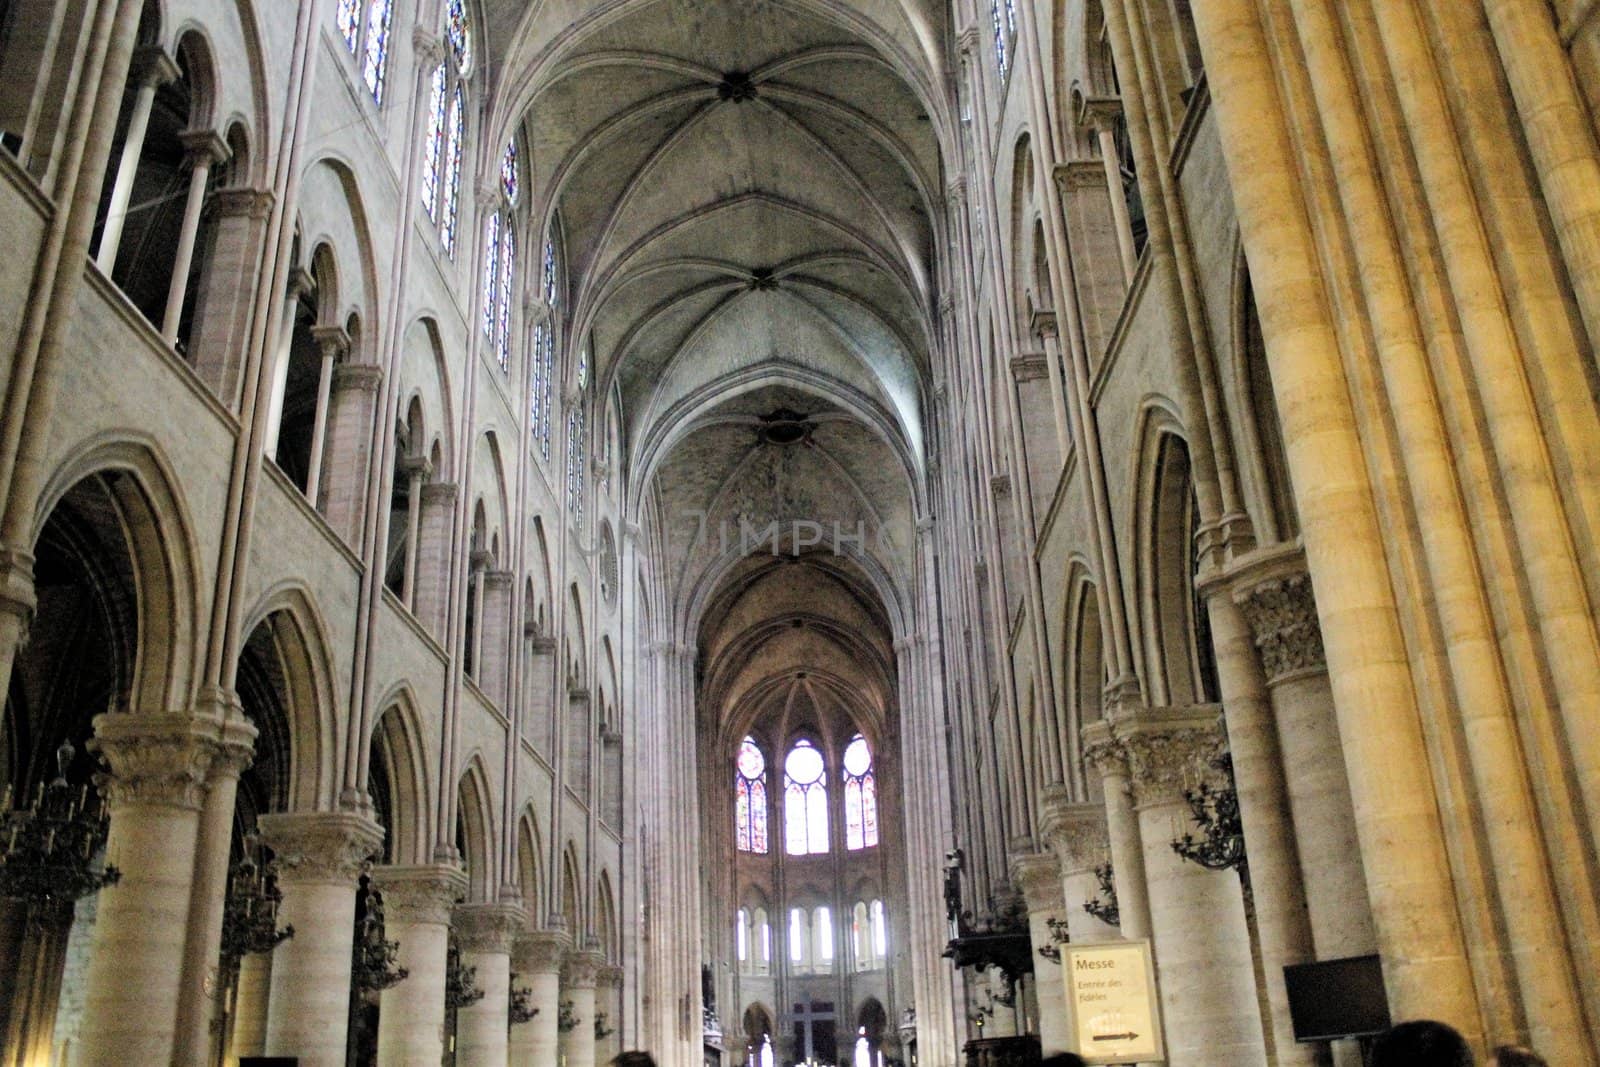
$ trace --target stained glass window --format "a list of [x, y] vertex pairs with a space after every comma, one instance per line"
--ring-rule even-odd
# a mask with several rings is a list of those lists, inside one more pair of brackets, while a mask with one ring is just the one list
[[438, 221], [438, 202], [446, 118], [445, 91], [446, 70], [442, 64], [435, 71], [431, 79], [429, 121], [425, 139], [422, 177], [422, 199], [431, 220]]
[[352, 53], [357, 52], [361, 25], [359, 0], [338, 0], [336, 15], [338, 28], [341, 36]]
[[543, 267], [544, 293], [546, 302], [553, 308], [558, 302], [557, 266], [555, 248], [553, 240], [547, 240], [544, 251]]
[[765, 781], [765, 758], [752, 738], [748, 737], [742, 742], [736, 762], [736, 843], [739, 851], [763, 854], [768, 853], [767, 812], [767, 799]]
[[1005, 23], [1001, 11], [1001, 0], [991, 0], [991, 18], [993, 27], [994, 43], [999, 73], [1001, 78], [1005, 77], [1008, 66], [1008, 36]]
[[581, 396], [568, 416], [567, 475], [570, 513], [575, 523], [581, 523], [584, 511], [584, 501], [586, 486], [584, 467], [586, 459], [585, 437], [586, 423], [583, 400]]
[[829, 837], [825, 766], [821, 753], [808, 739], [798, 740], [785, 759], [785, 846], [789, 855], [823, 854], [829, 850]]
[[871, 902], [870, 913], [873, 951], [877, 960], [882, 961], [887, 961], [888, 935], [886, 917], [884, 905], [880, 898]]
[[517, 261], [517, 245], [514, 230], [508, 221], [503, 233], [500, 252], [501, 262], [498, 318], [496, 325], [498, 333], [496, 342], [498, 359], [502, 371], [510, 371], [510, 344], [512, 303], [514, 298]]
[[588, 347], [586, 343], [580, 350], [579, 358], [577, 366], [577, 382], [580, 390], [586, 389], [588, 383], [590, 360]]
[[520, 187], [520, 175], [518, 155], [515, 142], [507, 145], [503, 158], [501, 168], [501, 178], [502, 190], [506, 198], [511, 204], [515, 205], [519, 199]]
[[393, 0], [371, 0], [368, 11], [363, 67], [363, 76], [365, 83], [377, 102], [382, 103], [385, 83], [388, 46], [393, 5]]
[[549, 318], [542, 335], [542, 351], [536, 351], [532, 401], [534, 432], [538, 441], [541, 457], [548, 462], [550, 458], [550, 443], [553, 426], [553, 404], [556, 337], [555, 314], [560, 286], [558, 279], [558, 263], [554, 239], [548, 237], [541, 253], [541, 291], [549, 310]]
[[554, 330], [548, 332], [544, 353], [542, 373], [542, 410], [541, 455], [547, 462], [550, 458], [550, 447], [553, 419], [552, 409], [553, 403], [554, 352], [555, 348]]
[[529, 417], [533, 435], [537, 440], [541, 434], [543, 418], [543, 353], [547, 344], [548, 326], [542, 321], [535, 326], [533, 343], [534, 347], [530, 383]]
[[844, 753], [844, 777], [846, 844], [847, 850], [858, 850], [877, 846], [879, 840], [874, 770], [870, 749], [864, 737], [858, 734], [851, 740]]
[[484, 272], [482, 297], [482, 325], [484, 334], [492, 340], [497, 320], [497, 305], [499, 286], [501, 214], [495, 211], [486, 222]]
[[813, 929], [816, 942], [815, 958], [819, 970], [831, 970], [834, 953], [833, 930], [830, 908], [823, 906], [817, 908], [814, 913]]
[[472, 52], [471, 30], [464, 0], [447, 0], [447, 37], [457, 65], [463, 75], [471, 68]]
[[462, 89], [458, 86], [453, 95], [446, 124], [445, 158], [442, 179], [442, 197], [440, 225], [442, 241], [447, 253], [453, 258], [455, 251], [463, 150], [465, 101]]

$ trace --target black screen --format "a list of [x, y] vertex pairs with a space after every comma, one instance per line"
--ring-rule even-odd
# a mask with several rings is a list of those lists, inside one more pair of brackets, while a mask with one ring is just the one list
[[1376, 955], [1284, 967], [1290, 1012], [1296, 1039], [1301, 1042], [1321, 1041], [1380, 1033], [1388, 1029], [1391, 1023], [1379, 959]]

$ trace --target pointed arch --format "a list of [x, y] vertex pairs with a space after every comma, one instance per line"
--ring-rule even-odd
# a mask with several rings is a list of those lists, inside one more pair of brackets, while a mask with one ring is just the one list
[[372, 748], [366, 788], [380, 822], [385, 828], [384, 861], [391, 864], [414, 865], [426, 862], [432, 853], [428, 822], [435, 803], [428, 768], [435, 765], [423, 739], [428, 735], [421, 729], [420, 709], [409, 687], [400, 687], [377, 703], [385, 709], [377, 719], [369, 743]]
[[458, 805], [457, 846], [461, 852], [469, 883], [469, 899], [474, 902], [490, 901], [495, 888], [495, 872], [499, 869], [495, 846], [497, 839], [493, 814], [492, 790], [481, 754], [474, 753], [461, 777], [457, 788]]

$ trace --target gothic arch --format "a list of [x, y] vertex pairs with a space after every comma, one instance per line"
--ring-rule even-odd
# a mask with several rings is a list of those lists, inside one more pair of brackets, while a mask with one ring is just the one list
[[524, 907], [536, 926], [542, 925], [547, 916], [548, 891], [541, 871], [543, 854], [542, 837], [539, 828], [537, 814], [531, 804], [525, 807], [518, 821], [516, 869]]
[[458, 842], [469, 883], [468, 899], [473, 902], [488, 902], [497, 887], [496, 833], [493, 812], [493, 794], [481, 754], [475, 752], [469, 759], [457, 786], [458, 804]]
[[614, 892], [609, 872], [602, 869], [596, 884], [594, 911], [594, 932], [600, 943], [600, 949], [607, 963], [614, 965], [621, 963], [620, 932]]
[[435, 764], [426, 746], [418, 707], [409, 687], [400, 687], [376, 704], [386, 709], [378, 718], [369, 742], [371, 749], [367, 789], [382, 813], [387, 815], [385, 861], [392, 864], [415, 865], [427, 862], [432, 853], [430, 828], [434, 802], [428, 768]]

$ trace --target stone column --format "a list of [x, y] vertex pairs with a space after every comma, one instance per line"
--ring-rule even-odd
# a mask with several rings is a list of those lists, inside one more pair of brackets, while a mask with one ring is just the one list
[[1249, 627], [1269, 688], [1299, 863], [1316, 956], [1323, 959], [1367, 954], [1377, 950], [1358, 838], [1310, 577], [1289, 562], [1288, 569], [1254, 570], [1235, 583], [1234, 597]]
[[1047, 354], [1037, 352], [1018, 355], [1010, 361], [1018, 417], [1022, 424], [1023, 459], [1029, 470], [1030, 506], [1033, 526], [1041, 524], [1051, 502], [1069, 445], [1064, 406], [1058, 408], [1052, 396], [1051, 375]]
[[478, 633], [478, 654], [482, 660], [475, 660], [476, 680], [486, 696], [505, 713], [511, 712], [508, 697], [509, 668], [508, 657], [511, 628], [511, 610], [514, 575], [507, 570], [490, 570], [482, 574], [482, 595]]
[[270, 192], [247, 188], [226, 188], [215, 191], [208, 202], [211, 257], [198, 280], [188, 346], [191, 363], [198, 375], [229, 410], [239, 410], [244, 354], [250, 344], [250, 322], [254, 307], [256, 277], [261, 247], [266, 238], [267, 221], [275, 198]]
[[1066, 1015], [1065, 988], [1059, 954], [1054, 960], [1040, 953], [1042, 948], [1058, 951], [1051, 922], [1066, 921], [1060, 865], [1050, 852], [1012, 856], [1010, 867], [1011, 881], [1020, 888], [1027, 902], [1030, 933], [1034, 949], [1034, 981], [1038, 1006], [1038, 1026], [1044, 1054], [1068, 1051], [1071, 1047]]
[[232, 1060], [250, 1056], [264, 1055], [267, 1018], [269, 1003], [272, 953], [248, 955], [241, 961], [233, 1008], [232, 1031], [229, 1053]]
[[455, 866], [429, 865], [408, 867], [388, 866], [373, 869], [372, 884], [382, 895], [387, 940], [398, 942], [398, 964], [409, 972], [407, 979], [381, 992], [378, 1039], [379, 1061], [388, 1067], [438, 1067], [443, 1058], [445, 1013], [444, 992], [450, 922], [454, 904], [468, 892], [467, 875]]
[[561, 993], [563, 1002], [569, 1004], [574, 1025], [571, 1030], [561, 1035], [560, 1046], [560, 1067], [593, 1067], [596, 1045], [594, 1029], [595, 995], [598, 972], [605, 963], [597, 952], [587, 950], [569, 955], [565, 961], [561, 977]]
[[1152, 933], [1160, 978], [1169, 1067], [1210, 1067], [1220, 1062], [1239, 1067], [1266, 1067], [1267, 1061], [1255, 976], [1255, 965], [1240, 880], [1235, 871], [1210, 871], [1175, 854], [1171, 842], [1193, 825], [1183, 791], [1208, 780], [1220, 785], [1213, 763], [1223, 748], [1214, 708], [1186, 711], [1146, 710], [1116, 725], [1127, 755], [1136, 804], [1149, 890]]
[[1065, 787], [1057, 786], [1047, 790], [1041, 802], [1040, 833], [1054, 853], [1058, 863], [1061, 890], [1071, 938], [1074, 942], [1091, 943], [1121, 939], [1122, 933], [1118, 926], [1108, 924], [1085, 909], [1085, 905], [1102, 894], [1096, 869], [1111, 862], [1105, 805], [1094, 803], [1074, 803]]
[[459, 490], [457, 484], [434, 482], [423, 487], [414, 608], [415, 618], [441, 643], [445, 638], [448, 620], [448, 595], [453, 517]]
[[289, 271], [285, 288], [279, 333], [269, 349], [272, 384], [268, 400], [267, 426], [263, 442], [263, 453], [270, 459], [277, 460], [291, 359], [294, 329], [301, 297], [315, 289], [315, 279], [304, 267], [296, 266]]
[[518, 939], [514, 948], [513, 961], [519, 985], [531, 989], [531, 1001], [538, 1014], [529, 1022], [512, 1028], [510, 1067], [545, 1067], [558, 1062], [560, 1039], [558, 1027], [561, 998], [561, 969], [563, 957], [570, 943], [566, 933], [551, 931], [534, 931]]
[[195, 880], [197, 837], [208, 772], [219, 747], [221, 723], [185, 714], [108, 713], [97, 717], [90, 748], [111, 767], [98, 783], [111, 815], [105, 859], [123, 873], [119, 884], [99, 897], [76, 1062], [85, 1066], [136, 1063], [167, 1064], [178, 1054], [177, 1033], [192, 889]]
[[266, 1040], [266, 1055], [297, 1057], [302, 1067], [343, 1067], [346, 1055], [356, 892], [361, 869], [382, 846], [382, 829], [368, 817], [343, 812], [265, 815], [258, 821], [263, 842], [272, 849], [284, 898], [280, 913], [280, 924], [295, 927], [295, 935], [274, 951]]
[[1131, 285], [1136, 272], [1138, 255], [1135, 246], [1130, 215], [1124, 189], [1120, 157], [1115, 137], [1116, 124], [1122, 115], [1122, 101], [1112, 98], [1084, 99], [1080, 111], [1080, 124], [1092, 126], [1099, 147], [1101, 168], [1110, 198], [1111, 215], [1115, 224], [1118, 258], [1122, 268], [1125, 285]]
[[1139, 822], [1135, 809], [1125, 749], [1112, 733], [1109, 721], [1102, 720], [1083, 727], [1084, 759], [1087, 768], [1101, 777], [1108, 839], [1120, 913], [1120, 931], [1128, 939], [1143, 939], [1152, 937], [1149, 894]]
[[400, 469], [408, 481], [407, 502], [407, 537], [401, 598], [407, 609], [415, 613], [415, 601], [418, 554], [418, 543], [420, 536], [422, 508], [422, 492], [428, 476], [431, 472], [431, 462], [424, 456], [408, 456], [401, 460]]
[[113, 273], [156, 93], [160, 87], [179, 78], [182, 74], [175, 61], [157, 46], [142, 48], [135, 54], [130, 79], [138, 86], [117, 169], [105, 222], [96, 256], [96, 265], [109, 278]]
[[197, 130], [183, 132], [178, 136], [188, 154], [190, 180], [182, 226], [177, 247], [161, 331], [163, 339], [171, 346], [177, 342], [183, 307], [188, 293], [188, 276], [193, 263], [211, 171], [215, 164], [225, 161], [231, 154], [226, 144], [214, 131]]
[[482, 998], [458, 1010], [456, 1030], [456, 1064], [460, 1067], [504, 1067], [508, 1063], [510, 975], [511, 952], [515, 939], [527, 927], [527, 915], [520, 907], [500, 904], [459, 905], [453, 912], [452, 922], [461, 956], [462, 967], [475, 970], [475, 986], [484, 993]]
[[[1131, 253], [1131, 235], [1126, 222], [1126, 205], [1120, 184], [1109, 185], [1106, 170], [1095, 160], [1079, 160], [1057, 166], [1054, 177], [1060, 193], [1073, 268], [1071, 275], [1077, 298], [1078, 313], [1089, 370], [1097, 369], [1104, 358], [1122, 312], [1131, 279], [1118, 258], [1123, 245]], [[1120, 221], [1113, 216], [1120, 204]]]
[[557, 643], [554, 638], [533, 633], [528, 640], [530, 664], [527, 674], [527, 693], [523, 723], [523, 735], [537, 750], [553, 763], [554, 759], [555, 712], [552, 707], [552, 696], [556, 677]]
[[607, 966], [601, 968], [597, 975], [596, 1014], [597, 1023], [604, 1016], [605, 1029], [609, 1032], [604, 1038], [597, 1037], [595, 1060], [596, 1067], [606, 1067], [622, 1050], [621, 1044], [622, 986], [625, 973], [621, 967]]
[[[334, 368], [326, 485], [327, 501], [324, 513], [331, 525], [351, 545], [357, 545], [367, 517], [363, 514], [369, 456], [373, 443], [373, 423], [380, 385], [383, 375], [381, 368], [370, 364], [348, 364]], [[389, 428], [379, 428], [380, 433], [389, 433]]]
[[319, 508], [325, 458], [332, 383], [337, 359], [350, 351], [351, 339], [342, 326], [318, 326], [311, 330], [312, 337], [319, 349], [319, 378], [313, 418], [313, 434], [308, 458], [306, 496], [313, 508]]

